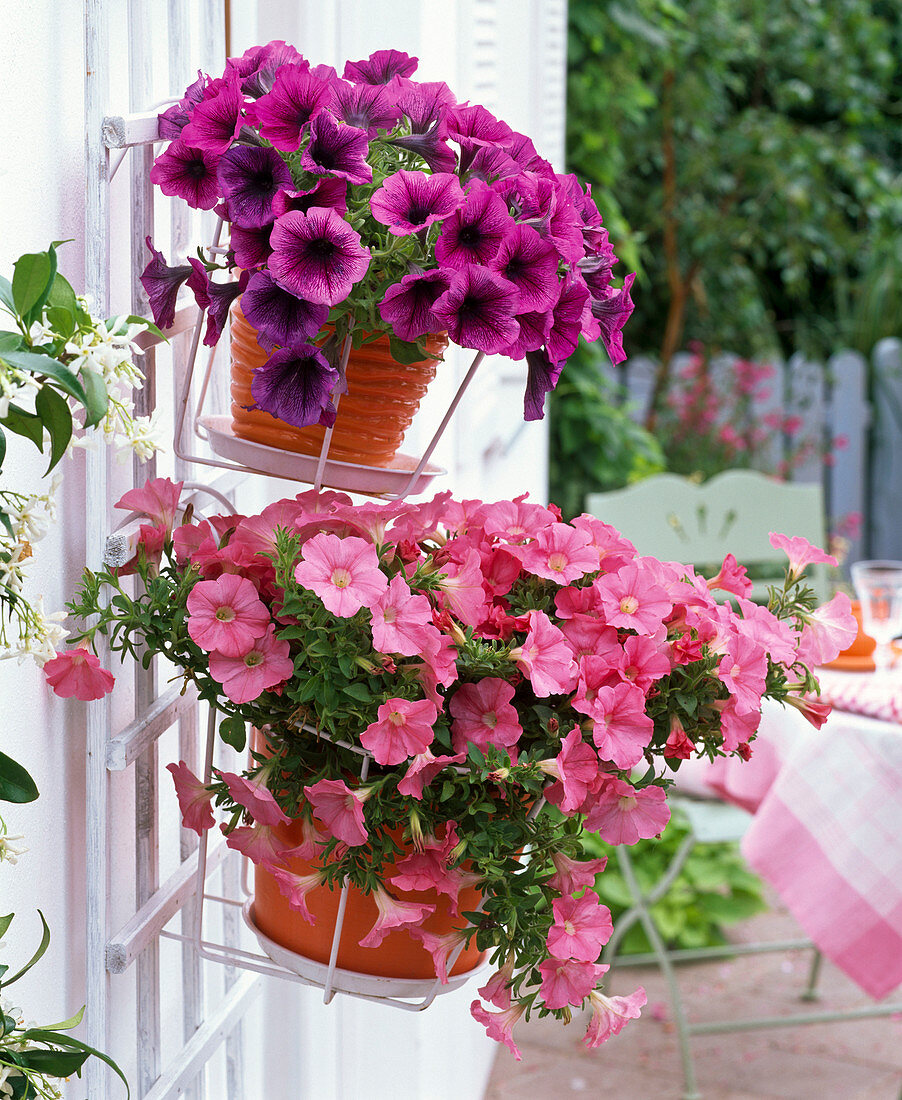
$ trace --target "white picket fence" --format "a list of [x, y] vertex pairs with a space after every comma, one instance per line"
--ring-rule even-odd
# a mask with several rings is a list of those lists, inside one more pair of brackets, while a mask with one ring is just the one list
[[[879, 341], [869, 358], [848, 349], [836, 351], [826, 363], [814, 362], [797, 353], [785, 361], [770, 359], [776, 369], [767, 391], [753, 406], [755, 420], [762, 423], [769, 412], [799, 417], [802, 425], [792, 438], [775, 436], [767, 464], [773, 468], [792, 451], [794, 438], [817, 438], [828, 448], [830, 441], [841, 438], [845, 445], [834, 449], [828, 464], [816, 452], [789, 474], [793, 481], [823, 483], [829, 529], [853, 513], [861, 516], [860, 533], [852, 539], [847, 561], [868, 557], [902, 559], [902, 339], [892, 338]], [[625, 397], [636, 420], [644, 420], [651, 393], [655, 367], [653, 360], [637, 356], [610, 370], [610, 377], [625, 388]], [[722, 390], [727, 384], [736, 356], [727, 354], [714, 358], [709, 366], [712, 380]], [[674, 375], [689, 358], [683, 354], [674, 361]]]

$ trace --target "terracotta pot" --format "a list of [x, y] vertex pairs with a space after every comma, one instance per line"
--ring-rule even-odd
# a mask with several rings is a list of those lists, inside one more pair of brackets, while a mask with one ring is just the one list
[[851, 604], [852, 612], [858, 622], [858, 635], [849, 647], [840, 654], [840, 658], [853, 657], [868, 657], [872, 655], [876, 647], [876, 641], [865, 633], [862, 623], [861, 608], [860, 601], [853, 600]]
[[[398, 451], [429, 384], [434, 379], [438, 359], [434, 358], [408, 365], [399, 364], [392, 358], [387, 335], [351, 352], [347, 367], [348, 392], [341, 397], [329, 451], [330, 459], [370, 466], [387, 466]], [[245, 407], [252, 405], [251, 382], [254, 369], [264, 364], [270, 355], [257, 343], [257, 331], [246, 319], [236, 301], [231, 314], [231, 407], [233, 431], [237, 437], [274, 447], [310, 455], [319, 455], [326, 431], [319, 425], [298, 429], [261, 410], [249, 410]], [[439, 357], [447, 345], [447, 338], [441, 334], [424, 337], [424, 343], [432, 355]]]
[[[371, 929], [379, 914], [374, 899], [350, 885], [337, 961], [337, 968], [386, 978], [427, 979], [436, 977], [431, 954], [402, 928], [389, 933], [378, 948], [363, 948], [358, 943]], [[282, 895], [274, 878], [265, 868], [258, 865], [255, 869], [254, 924], [266, 937], [298, 954], [321, 963], [329, 962], [340, 891], [323, 886], [306, 894], [307, 907], [315, 919], [315, 925], [306, 923]], [[392, 893], [401, 900], [435, 904], [437, 910], [423, 922], [423, 928], [440, 935], [464, 926], [465, 918], [452, 916], [449, 911], [449, 899], [433, 890], [403, 891], [390, 887]], [[463, 974], [475, 968], [483, 957], [472, 940], [461, 953], [449, 974]], [[293, 822], [275, 828], [278, 839], [287, 847], [297, 847], [303, 840], [300, 822]], [[481, 893], [473, 886], [460, 890], [459, 907], [461, 911], [475, 911], [481, 900]], [[309, 874], [317, 869], [314, 863], [294, 857], [287, 860], [290, 870], [298, 874]], [[401, 829], [393, 838], [401, 844]]]

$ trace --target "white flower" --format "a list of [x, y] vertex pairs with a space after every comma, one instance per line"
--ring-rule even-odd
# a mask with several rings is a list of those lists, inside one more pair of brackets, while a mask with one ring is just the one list
[[15, 847], [12, 842], [16, 841], [20, 841], [24, 839], [24, 835], [11, 835], [13, 836], [0, 835], [0, 863], [6, 861], [13, 865], [17, 863], [20, 856], [29, 850], [24, 847]]

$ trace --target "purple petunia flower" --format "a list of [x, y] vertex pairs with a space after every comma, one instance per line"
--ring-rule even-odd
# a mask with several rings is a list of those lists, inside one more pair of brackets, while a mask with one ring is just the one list
[[272, 224], [268, 224], [262, 227], [246, 228], [232, 224], [230, 232], [230, 244], [234, 257], [235, 264], [240, 268], [251, 271], [265, 264], [272, 251], [270, 240]]
[[560, 291], [558, 276], [558, 254], [551, 243], [543, 240], [535, 230], [523, 224], [516, 224], [504, 239], [495, 257], [489, 262], [489, 266], [517, 286], [520, 293], [520, 308], [522, 312], [542, 312], [551, 308], [558, 299]]
[[394, 333], [403, 340], [414, 342], [420, 336], [440, 330], [443, 326], [432, 311], [432, 307], [439, 297], [449, 288], [452, 272], [447, 270], [434, 269], [426, 272], [413, 272], [403, 277], [400, 282], [392, 285], [385, 293], [379, 307], [380, 316], [392, 326]]
[[347, 181], [343, 179], [323, 178], [311, 189], [303, 191], [286, 190], [278, 192], [274, 198], [273, 207], [276, 218], [291, 210], [298, 210], [306, 212], [312, 207], [332, 208], [343, 217], [347, 210]]
[[186, 144], [215, 153], [222, 153], [229, 148], [243, 123], [242, 112], [244, 105], [244, 99], [239, 86], [238, 77], [234, 75], [220, 83], [215, 94], [204, 98], [195, 108], [181, 135]]
[[444, 223], [435, 247], [436, 258], [441, 265], [458, 268], [477, 263], [488, 263], [497, 255], [502, 242], [515, 225], [502, 198], [489, 188], [481, 184], [474, 184], [461, 205]]
[[228, 201], [230, 217], [233, 223], [246, 228], [258, 228], [274, 221], [273, 198], [277, 191], [292, 186], [291, 172], [284, 161], [274, 149], [267, 147], [235, 146], [227, 151], [221, 159], [218, 170], [218, 177], [222, 191]]
[[512, 158], [522, 170], [535, 172], [539, 175], [554, 176], [554, 171], [551, 165], [538, 154], [533, 143], [529, 137], [521, 133], [514, 131], [511, 138], [504, 143], [504, 149]]
[[507, 124], [499, 120], [484, 107], [477, 105], [458, 105], [446, 111], [443, 122], [443, 136], [458, 143], [461, 149], [460, 166], [462, 173], [466, 171], [479, 147], [501, 145], [513, 139], [514, 133]]
[[261, 135], [277, 149], [288, 152], [298, 149], [311, 118], [332, 100], [329, 82], [320, 79], [309, 71], [309, 66], [306, 62], [302, 64], [282, 66], [278, 71], [271, 91], [249, 106], [247, 111], [248, 119], [257, 126]]
[[532, 312], [518, 313], [515, 318], [519, 326], [519, 333], [515, 341], [503, 349], [501, 354], [514, 360], [522, 360], [528, 353], [536, 351], [545, 344], [553, 322], [553, 312], [549, 310], [544, 312]]
[[497, 147], [490, 147], [484, 146], [477, 149], [464, 175], [467, 181], [475, 179], [488, 183], [501, 179], [519, 174], [520, 169], [514, 160], [503, 150]]
[[575, 351], [584, 323], [585, 315], [588, 311], [589, 293], [581, 278], [576, 275], [567, 275], [559, 298], [554, 308], [554, 321], [546, 345], [550, 359], [555, 362], [565, 361]]
[[364, 130], [345, 124], [341, 124], [327, 111], [321, 111], [310, 123], [310, 141], [301, 156], [301, 168], [316, 176], [329, 175], [346, 179], [351, 183], [359, 184], [372, 182], [372, 169], [365, 159], [370, 145]]
[[338, 117], [347, 124], [365, 130], [369, 139], [376, 138], [379, 129], [391, 131], [399, 120], [402, 113], [383, 86], [363, 83], [353, 84], [337, 79], [331, 86], [332, 101], [331, 108]]
[[602, 299], [590, 299], [591, 314], [600, 325], [600, 337], [614, 366], [626, 359], [622, 341], [622, 329], [634, 309], [630, 291], [636, 275], [630, 274], [625, 277], [622, 290], [609, 290], [608, 296]]
[[392, 138], [390, 144], [403, 148], [419, 156], [433, 172], [453, 172], [457, 165], [457, 157], [442, 139], [440, 133], [440, 124], [435, 122], [426, 133], [413, 133]]
[[387, 84], [396, 76], [410, 78], [417, 69], [418, 59], [400, 51], [390, 50], [380, 50], [371, 54], [368, 59], [355, 62], [347, 61], [343, 74], [344, 80], [375, 85]]
[[373, 195], [370, 201], [371, 212], [376, 220], [388, 226], [393, 235], [410, 235], [453, 213], [464, 201], [464, 194], [457, 176], [449, 173], [430, 174], [400, 170], [385, 179], [382, 185]]
[[454, 273], [449, 287], [433, 305], [432, 312], [448, 332], [450, 339], [461, 346], [494, 354], [513, 342], [518, 334], [518, 325], [514, 317], [518, 307], [518, 292], [514, 285], [488, 269], [471, 264]]
[[331, 392], [339, 378], [338, 371], [329, 364], [321, 352], [313, 345], [301, 344], [296, 346], [275, 351], [263, 366], [255, 369], [251, 384], [251, 392], [255, 402], [251, 408], [260, 409], [285, 422], [299, 428], [322, 422], [329, 423], [334, 422], [334, 408], [330, 401]]
[[527, 383], [524, 399], [524, 420], [529, 421], [544, 419], [545, 396], [554, 390], [567, 360], [555, 364], [551, 361], [545, 349], [526, 353], [528, 370]]
[[593, 233], [593, 238], [587, 251], [587, 255], [578, 263], [577, 267], [593, 297], [605, 298], [612, 279], [612, 269], [618, 258], [604, 228], [586, 231]]
[[229, 58], [226, 62], [227, 69], [234, 68], [238, 73], [242, 82], [241, 86], [244, 93], [255, 98], [262, 96], [271, 90], [277, 70], [283, 65], [310, 65], [295, 48], [280, 40], [275, 40], [265, 45], [250, 48], [239, 58]]
[[446, 83], [441, 81], [419, 83], [404, 91], [398, 98], [398, 105], [410, 122], [412, 134], [425, 134], [434, 124], [442, 119], [446, 110], [456, 106], [456, 98]]
[[209, 210], [215, 206], [219, 197], [219, 187], [217, 179], [217, 169], [219, 158], [211, 152], [192, 147], [178, 139], [157, 157], [149, 174], [150, 179], [166, 196], [182, 198], [191, 208]]
[[325, 323], [328, 316], [328, 307], [301, 299], [278, 286], [268, 272], [257, 272], [250, 277], [242, 299], [242, 310], [246, 318], [258, 331], [265, 345], [284, 347], [297, 345], [313, 338]]
[[332, 209], [313, 207], [309, 212], [291, 211], [276, 220], [271, 237], [273, 252], [269, 262], [269, 269], [278, 284], [297, 297], [331, 306], [343, 301], [368, 269], [371, 257], [369, 251], [361, 245], [360, 235]]
[[153, 256], [139, 279], [149, 299], [149, 304], [156, 324], [163, 329], [171, 327], [174, 321], [176, 302], [180, 286], [187, 281], [193, 290], [201, 308], [206, 308], [203, 302], [206, 291], [206, 272], [199, 260], [175, 267], [168, 265], [162, 252], [154, 249], [149, 235], [146, 239], [146, 244]]
[[520, 211], [522, 219], [536, 229], [542, 237], [550, 240], [566, 263], [576, 263], [583, 256], [584, 248], [580, 219], [556, 178], [545, 178], [530, 172], [524, 172], [516, 179], [515, 195], [506, 188], [507, 180], [502, 180], [498, 186], [514, 201]]
[[206, 307], [207, 317], [207, 324], [203, 341], [205, 346], [212, 347], [218, 343], [228, 318], [229, 310], [233, 302], [247, 287], [250, 276], [249, 271], [242, 271], [238, 279], [223, 283], [217, 283], [208, 279], [207, 292], [208, 303]]

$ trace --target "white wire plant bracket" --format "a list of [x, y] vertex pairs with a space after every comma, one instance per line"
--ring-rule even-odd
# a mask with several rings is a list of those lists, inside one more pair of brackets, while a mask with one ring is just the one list
[[[163, 931], [163, 937], [190, 943], [201, 958], [266, 976], [323, 989], [323, 1004], [329, 1004], [338, 993], [412, 1012], [420, 1012], [431, 1006], [437, 996], [455, 990], [486, 968], [488, 956], [469, 971], [456, 975], [450, 974], [465, 945], [463, 941], [450, 952], [446, 966], [450, 981], [442, 983], [440, 979], [403, 979], [387, 978], [341, 970], [337, 966], [349, 886], [347, 877], [341, 887], [328, 965], [315, 962], [268, 941], [256, 927], [253, 920], [252, 897], [247, 880], [248, 858], [243, 859], [242, 898], [232, 898], [206, 893], [209, 831], [205, 831], [199, 847], [195, 880], [195, 919], [192, 937]], [[273, 955], [265, 955], [206, 939], [203, 934], [205, 905], [210, 902], [241, 908], [247, 925], [262, 944], [272, 948]], [[367, 749], [333, 738], [309, 725], [302, 725], [300, 729], [360, 756], [360, 780], [366, 782], [373, 756]], [[213, 761], [216, 738], [216, 708], [211, 705], [208, 718], [204, 773], [204, 784], [213, 782]], [[289, 958], [303, 966], [303, 972], [279, 963], [278, 957]], [[545, 805], [541, 797], [530, 810], [528, 819], [534, 819]], [[484, 901], [474, 910], [481, 913]]]

